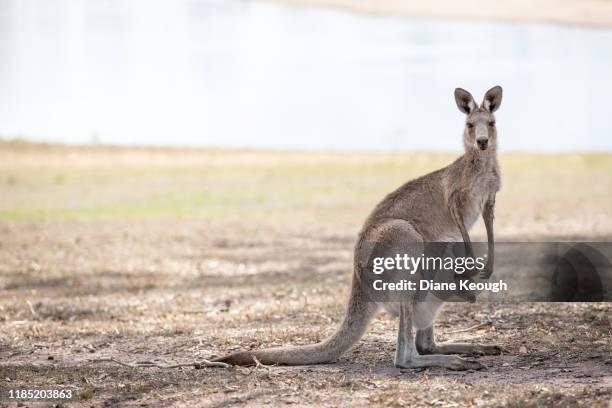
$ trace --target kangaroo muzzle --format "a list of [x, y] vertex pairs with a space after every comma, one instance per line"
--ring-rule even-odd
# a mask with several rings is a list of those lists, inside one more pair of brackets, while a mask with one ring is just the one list
[[476, 127], [475, 138], [476, 144], [479, 149], [483, 151], [487, 149], [488, 145], [489, 136], [487, 127], [483, 124], [478, 124]]
[[488, 138], [482, 138], [476, 140], [477, 145], [480, 150], [486, 150], [488, 146]]

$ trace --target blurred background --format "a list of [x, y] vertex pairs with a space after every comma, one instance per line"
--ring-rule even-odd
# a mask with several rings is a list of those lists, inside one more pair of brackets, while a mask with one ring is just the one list
[[[523, 4], [525, 19], [538, 18], [545, 21], [522, 23], [504, 6], [448, 5], [445, 11], [459, 16], [480, 11], [479, 22], [403, 15], [412, 11], [410, 2], [328, 2], [355, 8], [366, 5], [379, 14], [348, 12], [342, 9], [324, 8], [325, 1], [284, 2], [179, 0], [171, 2], [155, 1], [1, 0], [0, 9], [0, 137], [59, 143], [262, 148], [324, 150], [460, 150], [462, 118], [453, 101], [453, 88], [460, 86], [470, 90], [479, 101], [487, 89], [499, 83], [505, 90], [503, 109], [499, 111], [502, 151], [599, 151], [612, 149], [612, 124], [607, 119], [612, 88], [612, 30], [601, 26], [601, 15], [588, 20], [578, 9], [574, 22], [590, 21], [581, 26], [552, 24], [548, 21], [572, 6], [572, 2], [542, 15], [541, 6]], [[434, 15], [439, 4], [433, 3], [416, 11]], [[502, 19], [483, 20], [487, 12]], [[396, 13], [382, 13], [395, 4]], [[304, 7], [313, 2], [320, 7]]]
[[[504, 355], [481, 358], [489, 370], [457, 376], [440, 369], [401, 374], [392, 366], [397, 321], [385, 314], [375, 321], [364, 338], [335, 365], [310, 368], [139, 370], [91, 360], [186, 362], [242, 349], [317, 342], [330, 333], [342, 316], [352, 271], [353, 246], [362, 223], [377, 202], [406, 181], [447, 165], [462, 153], [463, 116], [456, 107], [452, 91], [460, 85], [480, 100], [493, 85], [504, 86], [504, 98], [497, 116], [503, 185], [496, 199], [496, 241], [612, 241], [612, 126], [609, 101], [612, 90], [612, 0], [431, 0], [282, 0], [276, 1], [0, 0], [0, 383], [25, 389], [73, 387], [87, 406], [170, 406], [219, 407], [240, 404], [342, 406], [580, 406], [610, 406], [611, 305], [605, 303], [513, 304], [456, 304], [437, 319], [440, 339], [500, 344]], [[480, 220], [470, 234], [474, 242], [486, 239]]]

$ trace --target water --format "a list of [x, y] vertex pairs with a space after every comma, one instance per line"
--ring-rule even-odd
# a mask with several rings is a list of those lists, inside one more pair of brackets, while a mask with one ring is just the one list
[[330, 10], [297, 8], [257, 2], [152, 1], [0, 0], [0, 136], [52, 142], [273, 148], [406, 150], [419, 149], [460, 150], [463, 118], [454, 104], [453, 89], [458, 85], [470, 90], [479, 101], [488, 88], [499, 83], [506, 90], [497, 119], [502, 150], [556, 151], [561, 150], [612, 150], [611, 96], [612, 92], [612, 30], [558, 27], [553, 25], [488, 22], [458, 22], [372, 16]]

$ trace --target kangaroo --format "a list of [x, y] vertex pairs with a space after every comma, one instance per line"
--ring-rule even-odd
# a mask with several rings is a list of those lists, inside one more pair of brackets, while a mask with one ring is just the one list
[[332, 362], [359, 340], [378, 311], [383, 307], [393, 314], [399, 314], [398, 337], [394, 364], [399, 368], [441, 367], [453, 370], [479, 369], [483, 367], [478, 361], [464, 358], [457, 355], [492, 355], [501, 353], [499, 346], [462, 343], [435, 343], [433, 323], [444, 302], [438, 299], [421, 299], [415, 295], [407, 295], [404, 301], [386, 302], [372, 301], [365, 283], [367, 274], [372, 272], [362, 261], [363, 249], [372, 242], [385, 242], [400, 254], [408, 245], [428, 242], [463, 241], [467, 255], [473, 256], [472, 244], [468, 231], [481, 214], [486, 227], [488, 247], [488, 258], [485, 268], [476, 272], [485, 280], [493, 271], [494, 239], [493, 228], [495, 197], [501, 185], [500, 172], [497, 159], [497, 136], [494, 112], [500, 107], [503, 89], [497, 85], [486, 92], [483, 102], [478, 106], [469, 92], [460, 88], [455, 89], [454, 95], [457, 106], [466, 117], [463, 135], [464, 154], [448, 166], [406, 183], [385, 197], [367, 218], [356, 243], [352, 286], [345, 317], [335, 333], [328, 338], [316, 344], [297, 347], [286, 347], [238, 352], [214, 360], [235, 365], [254, 365], [258, 361], [263, 364], [304, 365]]

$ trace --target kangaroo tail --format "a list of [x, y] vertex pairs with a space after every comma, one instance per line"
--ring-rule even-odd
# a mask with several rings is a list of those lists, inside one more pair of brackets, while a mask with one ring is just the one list
[[367, 300], [358, 280], [354, 278], [345, 318], [334, 334], [321, 342], [311, 345], [292, 347], [285, 347], [239, 352], [215, 359], [214, 361], [243, 366], [255, 365], [254, 356], [261, 364], [272, 365], [307, 365], [331, 362], [335, 360], [361, 338], [378, 308], [376, 304]]

